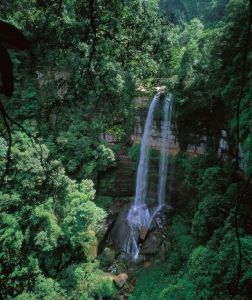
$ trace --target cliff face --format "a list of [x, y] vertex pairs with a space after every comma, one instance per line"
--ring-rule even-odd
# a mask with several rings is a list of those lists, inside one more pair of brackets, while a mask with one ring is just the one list
[[115, 198], [126, 197], [133, 197], [135, 192], [135, 172], [134, 163], [130, 160], [128, 156], [124, 154], [118, 155], [116, 167], [112, 169], [110, 169], [105, 172], [100, 173], [98, 181], [98, 186], [97, 190], [99, 195], [115, 197]]

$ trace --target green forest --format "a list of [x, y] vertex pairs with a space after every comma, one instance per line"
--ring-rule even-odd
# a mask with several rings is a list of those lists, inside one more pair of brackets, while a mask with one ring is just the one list
[[[127, 300], [203, 300], [252, 299], [252, 27], [252, 0], [35, 0], [0, 0], [0, 300], [103, 300], [110, 299]], [[139, 261], [135, 262], [125, 256], [111, 241], [111, 232], [117, 217], [134, 199], [137, 171], [141, 148], [140, 142], [132, 139], [138, 118], [143, 126], [151, 99], [160, 90], [160, 104], [165, 94], [172, 94], [173, 102], [172, 122], [178, 149], [169, 155], [165, 194], [168, 210], [166, 224], [160, 229], [162, 240], [158, 246], [152, 245], [151, 254], [139, 254]], [[151, 158], [160, 159], [160, 150], [151, 149]], [[195, 150], [201, 145], [205, 150], [199, 153]], [[141, 243], [147, 238], [140, 231]]]

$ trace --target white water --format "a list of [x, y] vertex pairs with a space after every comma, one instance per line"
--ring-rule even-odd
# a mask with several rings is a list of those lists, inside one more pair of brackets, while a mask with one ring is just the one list
[[139, 233], [141, 229], [148, 229], [150, 226], [153, 218], [164, 205], [165, 195], [165, 187], [167, 175], [167, 170], [168, 158], [167, 160], [168, 142], [172, 105], [171, 96], [166, 97], [164, 104], [163, 112], [164, 116], [161, 137], [162, 144], [161, 145], [161, 155], [159, 167], [158, 203], [157, 207], [150, 211], [146, 203], [147, 190], [148, 186], [149, 160], [149, 154], [151, 137], [151, 133], [153, 125], [153, 117], [156, 106], [160, 97], [159, 92], [153, 99], [150, 106], [145, 124], [144, 132], [141, 143], [140, 158], [137, 173], [136, 188], [134, 202], [130, 208], [127, 217], [128, 223], [131, 229], [130, 234], [126, 241], [124, 249], [126, 253], [129, 253], [133, 258], [137, 258], [140, 250], [140, 247], [138, 243]]
[[166, 97], [163, 110], [164, 119], [163, 119], [161, 135], [161, 154], [159, 166], [159, 175], [158, 196], [158, 205], [159, 207], [158, 211], [165, 203], [165, 189], [167, 177], [168, 155], [167, 155], [169, 147], [169, 135], [171, 126], [172, 104], [172, 99], [171, 95], [170, 95]]
[[150, 106], [145, 124], [144, 132], [141, 143], [140, 161], [139, 162], [137, 174], [136, 189], [134, 202], [134, 206], [138, 207], [144, 204], [145, 204], [146, 198], [148, 181], [149, 159], [149, 150], [150, 146], [151, 132], [153, 125], [153, 114], [158, 101], [161, 94], [157, 94], [153, 99]]

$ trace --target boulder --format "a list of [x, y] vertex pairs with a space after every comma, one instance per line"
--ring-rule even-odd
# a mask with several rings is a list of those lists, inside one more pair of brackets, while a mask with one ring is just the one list
[[122, 273], [118, 275], [113, 277], [113, 280], [117, 287], [118, 286], [120, 288], [122, 288], [126, 283], [128, 279], [128, 275], [126, 273]]
[[144, 241], [148, 233], [149, 229], [147, 227], [144, 227], [140, 228], [139, 236], [142, 241]]
[[[165, 239], [164, 232], [167, 223], [168, 209], [165, 207], [157, 213], [152, 222], [150, 228], [144, 227], [135, 232], [136, 238], [141, 244], [140, 250], [140, 254], [144, 257], [146, 255], [151, 255], [158, 254], [161, 248], [162, 243]], [[127, 217], [129, 209], [129, 205], [126, 205], [121, 211], [118, 215], [113, 227], [110, 233], [110, 239], [115, 247], [125, 253], [125, 245], [128, 240], [131, 233], [131, 229], [128, 223]], [[132, 258], [124, 253], [124, 258], [129, 260]], [[161, 259], [164, 260], [164, 255], [161, 253]], [[135, 259], [134, 262], [138, 263], [138, 258], [135, 262]], [[141, 255], [138, 256], [141, 257]]]
[[129, 237], [130, 233], [130, 227], [127, 220], [128, 210], [128, 206], [127, 206], [123, 208], [119, 214], [110, 233], [110, 238], [113, 243], [114, 246], [119, 249], [123, 251], [125, 246], [125, 244]]
[[147, 239], [143, 242], [140, 253], [144, 255], [152, 255], [158, 253], [162, 242], [162, 237], [160, 233], [156, 231], [151, 231]]
[[150, 227], [151, 229], [155, 229], [159, 228], [160, 229], [164, 228], [166, 223], [167, 223], [167, 216], [169, 209], [168, 207], [162, 207], [164, 208], [160, 209], [153, 219], [151, 224]]

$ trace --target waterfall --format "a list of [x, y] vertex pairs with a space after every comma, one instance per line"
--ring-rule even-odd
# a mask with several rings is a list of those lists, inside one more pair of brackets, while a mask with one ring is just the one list
[[171, 95], [170, 95], [166, 97], [163, 109], [163, 119], [161, 133], [161, 154], [159, 166], [159, 175], [158, 196], [158, 211], [165, 203], [165, 189], [167, 176], [168, 154], [167, 154], [169, 146], [169, 136], [171, 124], [172, 106], [172, 99]]
[[145, 124], [143, 138], [142, 136], [141, 146], [140, 159], [137, 172], [136, 189], [135, 195], [134, 206], [140, 206], [144, 204], [145, 204], [146, 198], [148, 181], [149, 161], [149, 150], [150, 146], [151, 132], [153, 125], [153, 114], [158, 101], [160, 95], [158, 93], [153, 99], [150, 106]]
[[132, 257], [137, 258], [140, 248], [138, 241], [140, 232], [148, 230], [154, 217], [164, 205], [165, 195], [165, 187], [167, 175], [168, 153], [167, 155], [168, 147], [168, 140], [170, 127], [172, 104], [171, 95], [167, 97], [164, 102], [163, 115], [164, 115], [162, 124], [161, 137], [161, 153], [159, 167], [158, 201], [156, 208], [149, 209], [146, 202], [148, 184], [149, 164], [149, 155], [151, 136], [153, 125], [153, 117], [156, 106], [160, 97], [160, 92], [153, 99], [150, 105], [148, 112], [141, 143], [140, 158], [138, 166], [136, 184], [136, 188], [134, 202], [131, 206], [128, 212], [127, 219], [130, 229], [129, 235], [126, 239], [124, 250], [125, 252], [130, 254]]

